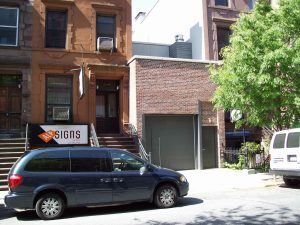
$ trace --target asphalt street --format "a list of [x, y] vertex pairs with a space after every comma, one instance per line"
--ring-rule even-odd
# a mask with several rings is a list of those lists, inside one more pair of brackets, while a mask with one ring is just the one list
[[[270, 176], [264, 175], [249, 175], [223, 170], [213, 170], [204, 172], [200, 178], [199, 173], [189, 172], [186, 176], [194, 183], [198, 180], [203, 182], [204, 174], [211, 178], [215, 173], [220, 175], [203, 183], [203, 187], [196, 188], [195, 185], [191, 185], [191, 193], [180, 201], [177, 207], [169, 209], [157, 209], [148, 203], [138, 203], [129, 205], [109, 207], [87, 208], [79, 208], [67, 209], [61, 219], [52, 221], [41, 221], [36, 215], [34, 211], [17, 212], [12, 209], [4, 208], [4, 204], [0, 203], [0, 224], [6, 225], [25, 224], [39, 224], [55, 225], [59, 224], [70, 225], [81, 225], [85, 224], [90, 225], [140, 225], [145, 224], [156, 225], [177, 225], [184, 224], [188, 225], [205, 224], [219, 225], [228, 224], [262, 224], [267, 225], [300, 224], [300, 188], [287, 188], [280, 180], [276, 182], [270, 183]], [[227, 182], [231, 178], [238, 181], [230, 186]], [[247, 184], [245, 180], [253, 181]], [[192, 175], [196, 176], [194, 181]], [[224, 179], [225, 175], [229, 179]]]

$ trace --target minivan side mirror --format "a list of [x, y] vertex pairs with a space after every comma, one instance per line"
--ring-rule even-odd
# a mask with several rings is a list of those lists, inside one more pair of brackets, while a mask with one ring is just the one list
[[147, 167], [145, 164], [144, 166], [140, 168], [140, 175], [142, 175], [146, 172], [148, 171]]

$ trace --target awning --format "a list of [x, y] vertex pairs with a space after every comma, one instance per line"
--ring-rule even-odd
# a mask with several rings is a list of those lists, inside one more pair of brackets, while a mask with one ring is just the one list
[[235, 132], [225, 132], [225, 137], [228, 138], [241, 138], [245, 136], [245, 137], [249, 137], [251, 134], [251, 132], [249, 131], [237, 131]]

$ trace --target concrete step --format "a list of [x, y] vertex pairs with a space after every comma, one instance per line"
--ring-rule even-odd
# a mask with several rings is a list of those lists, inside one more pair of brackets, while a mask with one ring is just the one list
[[8, 183], [7, 179], [4, 180], [0, 179], [0, 186], [2, 186], [6, 185], [7, 187]]
[[0, 180], [7, 180], [8, 174], [4, 173], [1, 173], [0, 176]]
[[3, 162], [12, 162], [12, 163], [16, 162], [19, 158], [20, 157], [1, 157], [0, 159], [0, 163]]
[[4, 158], [9, 157], [9, 158], [12, 157], [20, 157], [25, 153], [23, 152], [0, 152], [0, 158]]
[[8, 190], [8, 186], [6, 185], [0, 185], [0, 191], [7, 191]]
[[26, 139], [24, 138], [9, 138], [11, 139], [7, 138], [0, 138], [0, 143], [24, 143], [25, 145], [25, 141]]
[[22, 147], [15, 147], [12, 146], [8, 147], [0, 147], [0, 150], [1, 152], [6, 151], [21, 151], [19, 152], [23, 151], [24, 152], [25, 151], [25, 147], [24, 146]]

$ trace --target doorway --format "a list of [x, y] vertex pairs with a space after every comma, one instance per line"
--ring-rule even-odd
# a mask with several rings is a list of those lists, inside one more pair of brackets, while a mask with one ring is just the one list
[[119, 81], [111, 80], [97, 80], [96, 91], [96, 129], [98, 134], [110, 134], [119, 133]]
[[22, 96], [21, 83], [21, 75], [1, 75], [0, 78], [0, 133], [13, 134], [20, 133], [21, 129]]
[[212, 126], [208, 126], [206, 127], [202, 127], [202, 141], [203, 141], [202, 145], [203, 149], [202, 148], [203, 154], [203, 168], [206, 169], [212, 168], [216, 168], [218, 167], [217, 154], [217, 127]]

